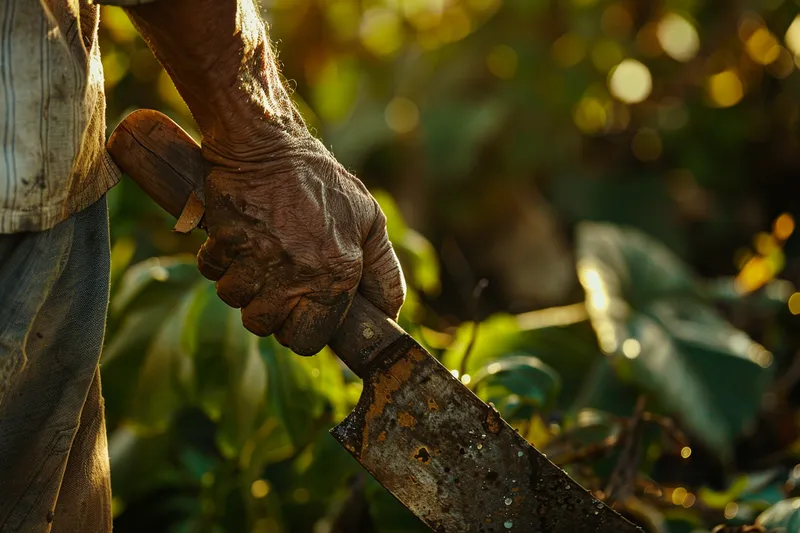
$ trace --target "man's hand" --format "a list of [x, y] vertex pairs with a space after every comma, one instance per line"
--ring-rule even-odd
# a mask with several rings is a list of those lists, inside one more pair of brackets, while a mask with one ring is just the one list
[[198, 255], [198, 267], [205, 277], [216, 281], [219, 297], [233, 307], [241, 308], [244, 327], [259, 335], [274, 334], [279, 341], [301, 355], [313, 355], [329, 342], [343, 319], [357, 289], [390, 317], [396, 318], [406, 292], [399, 263], [387, 238], [385, 216], [361, 182], [347, 172], [307, 129], [282, 84], [265, 29], [251, 0], [162, 0], [127, 9], [128, 15], [170, 75], [201, 130], [203, 154], [212, 169], [205, 182], [206, 222], [209, 237]]
[[[406, 294], [400, 266], [386, 233], [386, 220], [379, 206], [361, 182], [343, 168], [319, 141], [309, 136], [298, 139], [281, 131], [279, 140], [265, 141], [263, 154], [249, 153], [247, 162], [213, 152], [206, 157], [216, 163], [206, 181], [206, 223], [209, 236], [198, 255], [198, 267], [204, 276], [215, 281], [219, 297], [229, 305], [242, 309], [243, 325], [253, 333], [264, 336], [274, 334], [277, 340], [300, 355], [313, 355], [328, 343], [343, 319], [357, 289], [387, 315], [395, 319]], [[204, 152], [214, 150], [205, 145]]]

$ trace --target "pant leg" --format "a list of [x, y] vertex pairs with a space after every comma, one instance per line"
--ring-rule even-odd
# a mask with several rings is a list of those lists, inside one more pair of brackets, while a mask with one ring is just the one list
[[109, 473], [109, 463], [103, 401], [101, 393], [99, 366], [95, 372], [82, 412], [78, 430], [71, 448], [57, 502], [51, 533], [103, 533], [111, 531], [111, 495]]
[[106, 203], [105, 198], [48, 231], [0, 236], [0, 532], [24, 532], [37, 533], [50, 531], [92, 533], [110, 531], [110, 497], [108, 465], [98, 367], [104, 332], [108, 299], [110, 256]]

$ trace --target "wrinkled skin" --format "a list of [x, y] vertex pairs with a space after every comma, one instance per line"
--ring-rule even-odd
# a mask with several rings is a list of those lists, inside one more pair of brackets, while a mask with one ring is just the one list
[[206, 223], [209, 236], [198, 255], [198, 267], [204, 276], [215, 281], [219, 297], [230, 306], [242, 309], [243, 325], [252, 332], [262, 336], [274, 334], [277, 340], [300, 355], [312, 355], [327, 344], [343, 319], [357, 289], [387, 315], [395, 319], [404, 299], [405, 289], [399, 263], [386, 233], [386, 219], [377, 203], [360, 181], [342, 167], [320, 142], [310, 137], [297, 139], [287, 136], [281, 142], [269, 143], [272, 148], [262, 162], [240, 162], [212, 153], [207, 158], [216, 162], [206, 181]]
[[212, 167], [205, 184], [206, 224], [209, 236], [198, 255], [198, 267], [204, 276], [215, 281], [219, 297], [229, 305], [242, 309], [243, 325], [253, 333], [264, 336], [274, 334], [278, 341], [302, 356], [314, 354], [332, 339], [357, 290], [391, 318], [395, 318], [404, 300], [405, 289], [400, 266], [387, 237], [385, 215], [360, 181], [346, 171], [308, 131], [280, 78], [267, 33], [253, 0], [171, 0], [148, 3], [125, 9], [136, 27], [167, 71], [192, 112], [202, 135], [203, 154]]

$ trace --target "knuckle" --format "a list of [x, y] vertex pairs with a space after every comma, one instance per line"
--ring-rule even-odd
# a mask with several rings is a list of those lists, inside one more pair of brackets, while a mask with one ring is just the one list
[[251, 333], [257, 336], [262, 337], [266, 337], [270, 335], [270, 333], [258, 323], [248, 322], [243, 319], [242, 323], [244, 328]]
[[201, 249], [196, 258], [196, 265], [200, 273], [206, 278], [212, 281], [216, 281], [220, 279], [224, 272], [224, 268], [215, 262], [204, 249]]
[[375, 201], [376, 217], [375, 215], [374, 227], [379, 230], [384, 230], [387, 228], [387, 224], [388, 220], [385, 214], [380, 207], [377, 201]]
[[269, 336], [273, 331], [269, 324], [269, 321], [263, 320], [263, 316], [249, 311], [243, 308], [241, 315], [242, 323], [245, 329], [258, 336], [263, 337]]
[[216, 291], [219, 298], [230, 307], [237, 308], [243, 307], [244, 304], [242, 295], [235, 285], [235, 281], [232, 280], [230, 276], [225, 276], [216, 282]]
[[289, 348], [295, 353], [300, 356], [309, 357], [315, 355], [321, 351], [325, 344], [314, 344], [298, 342], [290, 344]]

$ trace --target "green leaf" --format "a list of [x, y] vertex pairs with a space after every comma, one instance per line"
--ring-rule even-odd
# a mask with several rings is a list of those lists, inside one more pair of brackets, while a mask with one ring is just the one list
[[[126, 501], [133, 501], [145, 494], [156, 491], [166, 486], [174, 486], [184, 484], [188, 481], [185, 475], [169, 462], [170, 439], [167, 433], [145, 436], [128, 426], [121, 426], [108, 435], [108, 450], [111, 467], [114, 471], [112, 486], [115, 499]], [[147, 467], [147, 475], [142, 475], [142, 465]]]
[[373, 196], [379, 204], [387, 219], [387, 230], [389, 238], [393, 242], [403, 240], [408, 229], [405, 219], [399, 207], [393, 197], [386, 191], [382, 189], [371, 190]]
[[769, 376], [766, 367], [771, 357], [763, 348], [727, 322], [699, 296], [690, 269], [662, 244], [633, 229], [606, 224], [583, 222], [577, 229], [578, 276], [586, 292], [587, 309], [601, 349], [612, 357], [616, 374], [652, 395], [663, 408], [682, 419], [686, 427], [725, 458], [730, 456], [732, 438], [743, 431], [753, 420]]
[[[601, 358], [592, 329], [587, 322], [530, 330], [526, 330], [527, 319], [521, 315], [496, 314], [481, 322], [464, 371], [471, 376], [490, 363], [519, 352], [532, 354], [555, 371], [561, 378], [561, 392], [557, 399], [559, 407], [567, 409], [588, 377], [586, 369]], [[441, 358], [442, 363], [449, 369], [461, 370], [463, 359], [472, 337], [473, 323], [469, 322], [461, 325], [455, 334], [455, 339]]]
[[387, 229], [389, 237], [398, 256], [410, 285], [429, 295], [435, 295], [440, 290], [440, 268], [437, 253], [434, 247], [424, 236], [407, 226], [402, 213], [399, 207], [392, 196], [383, 190], [376, 190], [371, 192], [378, 202], [387, 218]]
[[147, 428], [159, 430], [165, 429], [173, 414], [183, 406], [194, 381], [194, 362], [191, 353], [187, 352], [181, 342], [187, 325], [191, 326], [191, 322], [187, 320], [195, 306], [195, 292], [188, 292], [179, 302], [177, 309], [168, 314], [152, 340], [146, 354], [133, 397], [130, 415], [135, 422]]
[[552, 404], [561, 387], [561, 380], [557, 372], [537, 358], [529, 355], [511, 355], [492, 362], [480, 369], [472, 378], [472, 388], [480, 393], [481, 397], [494, 403], [504, 415], [513, 419], [529, 419], [533, 412], [544, 409]]
[[400, 259], [404, 264], [404, 273], [410, 278], [409, 282], [424, 293], [430, 295], [436, 295], [440, 289], [440, 268], [437, 253], [431, 242], [419, 233], [409, 228], [400, 242], [393, 242]]
[[127, 415], [138, 382], [137, 378], [150, 352], [155, 349], [154, 339], [163, 329], [164, 324], [175, 311], [189, 289], [202, 278], [196, 268], [194, 258], [186, 255], [167, 258], [154, 258], [139, 263], [126, 270], [115, 286], [110, 305], [107, 332], [101, 362], [108, 425], [112, 427]]
[[111, 253], [110, 257], [111, 261], [110, 282], [113, 292], [116, 284], [128, 267], [133, 257], [136, 247], [135, 241], [129, 237], [122, 237], [115, 241], [111, 249]]
[[800, 498], [794, 498], [779, 502], [762, 513], [756, 520], [756, 525], [760, 525], [770, 533], [797, 533], [800, 529]]
[[569, 434], [569, 439], [573, 444], [577, 443], [584, 445], [598, 442], [610, 436], [618, 435], [622, 427], [619, 418], [609, 413], [594, 409], [583, 409], [577, 413], [574, 421], [565, 425], [565, 432]]
[[707, 487], [701, 487], [698, 491], [697, 496], [703, 503], [711, 508], [718, 509], [724, 509], [728, 503], [738, 500], [748, 487], [748, 479], [746, 475], [737, 476], [727, 489], [721, 492], [715, 491]]
[[230, 456], [237, 455], [246, 441], [264, 420], [267, 386], [268, 371], [259, 354], [258, 338], [246, 330], [241, 323], [241, 315], [239, 309], [227, 308], [225, 319], [218, 327], [224, 328], [225, 340], [222, 356], [227, 364], [228, 391], [222, 413], [218, 438], [221, 448]]
[[569, 407], [567, 415], [568, 419], [579, 418], [584, 411], [588, 409], [605, 412], [618, 416], [629, 416], [636, 402], [637, 392], [633, 386], [619, 378], [610, 358], [601, 355], [587, 371], [587, 375], [581, 386], [580, 390]]
[[346, 118], [353, 106], [358, 93], [359, 80], [361, 75], [359, 62], [355, 58], [348, 56], [331, 56], [328, 62], [318, 75], [317, 83], [312, 86], [312, 97], [314, 108], [325, 122], [338, 122]]
[[228, 361], [223, 355], [226, 349], [226, 340], [229, 333], [227, 327], [230, 308], [217, 297], [214, 283], [207, 282], [196, 287], [198, 306], [196, 320], [196, 327], [191, 330], [194, 334], [193, 339], [188, 336], [190, 330], [187, 327], [187, 337], [183, 338], [184, 345], [195, 345], [195, 400], [212, 420], [219, 421], [223, 412], [228, 394], [229, 377], [231, 369]]
[[424, 109], [421, 118], [421, 125], [426, 141], [425, 146], [428, 152], [428, 161], [432, 168], [432, 173], [440, 179], [454, 179], [468, 174], [470, 170], [475, 167], [484, 144], [498, 134], [509, 113], [508, 104], [499, 95], [477, 101], [455, 101], [450, 98], [445, 101], [438, 101], [435, 106], [429, 106]]
[[[504, 314], [496, 314], [481, 322], [474, 343], [471, 348], [465, 372], [471, 375], [489, 363], [507, 354], [527, 348], [515, 316]], [[441, 362], [450, 369], [461, 369], [462, 361], [467, 351], [473, 332], [473, 323], [467, 322], [459, 326], [454, 342], [442, 356]]]
[[785, 309], [789, 298], [797, 290], [790, 281], [777, 279], [767, 282], [764, 287], [752, 293], [744, 295], [736, 288], [735, 278], [717, 278], [703, 284], [700, 289], [707, 297], [719, 302], [736, 305], [747, 304], [759, 310], [777, 311]]
[[[268, 408], [270, 415], [276, 417], [287, 430], [290, 440], [295, 450], [299, 450], [309, 443], [319, 425], [320, 419], [326, 407], [326, 399], [322, 390], [318, 387], [318, 379], [321, 375], [318, 361], [313, 361], [317, 357], [308, 358], [300, 357], [281, 345], [271, 337], [258, 339], [258, 350], [267, 368], [268, 384]], [[315, 367], [318, 373], [314, 372]]]
[[119, 286], [110, 305], [109, 313], [113, 316], [117, 316], [134, 305], [141, 306], [153, 301], [162, 301], [168, 298], [168, 293], [181, 292], [202, 278], [197, 270], [195, 258], [190, 256], [176, 256], [172, 257], [155, 257], [141, 262], [126, 270], [119, 283]]

